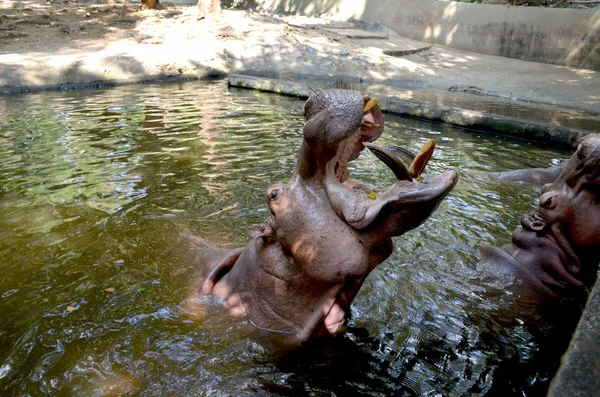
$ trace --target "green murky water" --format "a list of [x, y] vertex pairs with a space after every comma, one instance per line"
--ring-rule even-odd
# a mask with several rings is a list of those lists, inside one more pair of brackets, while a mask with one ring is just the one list
[[[462, 176], [455, 189], [426, 224], [396, 240], [396, 252], [370, 276], [353, 306], [353, 315], [347, 335], [285, 359], [278, 359], [252, 337], [245, 321], [231, 319], [217, 304], [201, 317], [187, 309], [195, 278], [194, 264], [186, 260], [178, 235], [188, 232], [222, 244], [244, 245], [248, 240], [247, 225], [261, 222], [268, 216], [262, 193], [270, 184], [289, 180], [301, 141], [303, 101], [252, 91], [228, 89], [224, 82], [196, 82], [177, 85], [128, 86], [96, 91], [52, 92], [0, 98], [0, 395], [60, 395], [99, 396], [112, 395], [324, 395], [543, 395], [555, 365], [538, 358], [543, 345], [525, 326], [506, 330], [485, 318], [488, 307], [472, 283], [481, 243], [506, 244], [523, 213], [533, 211], [539, 191], [535, 187], [502, 185], [486, 177], [484, 172], [551, 165], [569, 154], [540, 146], [457, 130], [446, 126], [387, 116], [386, 134], [379, 140], [418, 149], [425, 139], [436, 138], [438, 145], [429, 173], [455, 167]], [[355, 163], [353, 177], [381, 185], [392, 183], [393, 175], [372, 154], [366, 153]], [[551, 351], [554, 361], [563, 351]]]

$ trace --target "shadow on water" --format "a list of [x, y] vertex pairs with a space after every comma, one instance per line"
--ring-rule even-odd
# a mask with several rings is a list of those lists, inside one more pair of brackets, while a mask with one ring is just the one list
[[[187, 231], [221, 245], [240, 246], [248, 242], [247, 225], [261, 223], [268, 215], [262, 192], [273, 183], [286, 182], [292, 173], [302, 138], [302, 101], [253, 91], [229, 90], [224, 82], [196, 82], [187, 84], [134, 86], [95, 91], [49, 92], [0, 98], [0, 318], [0, 390], [2, 395], [333, 395], [543, 395], [564, 349], [554, 329], [537, 320], [534, 328], [515, 317], [516, 325], [507, 326], [492, 314], [499, 306], [477, 280], [478, 247], [484, 243], [503, 245], [523, 213], [531, 211], [539, 195], [536, 187], [503, 185], [486, 177], [486, 172], [553, 165], [570, 153], [488, 135], [466, 134], [450, 127], [388, 116], [382, 142], [406, 146], [415, 151], [431, 136], [437, 140], [437, 151], [429, 167], [433, 174], [452, 167], [460, 171], [462, 180], [426, 224], [396, 240], [395, 253], [369, 276], [353, 306], [353, 316], [346, 335], [312, 343], [288, 357], [277, 357], [253, 335], [253, 329], [243, 320], [231, 318], [217, 302], [193, 299], [196, 270], [178, 236]], [[354, 164], [353, 177], [377, 185], [390, 184], [394, 177], [373, 155], [365, 153]], [[568, 330], [576, 323], [564, 320]]]

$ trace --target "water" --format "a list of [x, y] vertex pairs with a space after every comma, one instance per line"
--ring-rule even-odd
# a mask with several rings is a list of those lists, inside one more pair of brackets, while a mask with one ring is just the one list
[[[206, 307], [204, 314], [189, 309], [196, 271], [185, 255], [179, 233], [192, 233], [222, 244], [242, 246], [248, 241], [247, 227], [268, 218], [262, 192], [271, 184], [289, 180], [301, 142], [303, 101], [254, 91], [228, 89], [224, 82], [198, 82], [175, 85], [128, 86], [96, 91], [51, 92], [0, 97], [0, 345], [0, 395], [62, 395], [97, 396], [118, 395], [324, 395], [543, 395], [564, 347], [550, 348], [525, 325], [506, 329], [490, 314], [494, 306], [482, 298], [475, 268], [481, 243], [506, 244], [523, 213], [533, 211], [539, 191], [536, 187], [503, 185], [486, 177], [485, 172], [551, 165], [570, 154], [541, 146], [458, 130], [445, 126], [387, 116], [386, 134], [379, 142], [404, 145], [416, 151], [427, 138], [436, 138], [438, 146], [428, 172], [456, 168], [462, 176], [454, 191], [424, 225], [396, 240], [395, 254], [372, 273], [355, 301], [347, 335], [314, 345], [295, 355], [279, 359], [253, 337], [252, 328], [242, 320], [231, 319], [218, 305]], [[392, 183], [394, 175], [372, 155], [366, 152], [354, 165], [353, 177], [380, 185]]]

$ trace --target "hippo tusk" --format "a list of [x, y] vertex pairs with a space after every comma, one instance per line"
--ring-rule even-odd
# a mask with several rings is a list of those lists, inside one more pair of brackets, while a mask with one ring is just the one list
[[420, 176], [424, 171], [427, 164], [431, 158], [435, 149], [435, 141], [432, 139], [428, 139], [420, 150], [417, 155], [412, 154], [409, 150], [395, 145], [390, 145], [385, 148], [367, 142], [363, 144], [393, 171], [398, 180], [406, 180], [411, 181], [415, 178], [420, 181]]
[[376, 98], [371, 98], [365, 97], [366, 102], [365, 103], [363, 110], [364, 113], [368, 112], [369, 110], [378, 104], [379, 100]]
[[365, 103], [363, 110], [365, 116], [362, 121], [361, 126], [363, 130], [376, 129], [380, 129], [381, 125], [373, 122], [373, 117], [369, 115], [371, 109], [378, 105], [379, 99], [375, 98], [364, 97]]
[[434, 139], [428, 139], [420, 150], [417, 154], [412, 162], [409, 167], [410, 174], [414, 178], [418, 178], [423, 172], [427, 164], [431, 158], [435, 149], [436, 144]]
[[405, 180], [412, 181], [411, 173], [409, 170], [409, 166], [405, 163], [406, 158], [402, 158], [395, 153], [395, 150], [391, 150], [391, 148], [385, 148], [374, 144], [369, 142], [365, 142], [364, 145], [366, 147], [380, 160], [388, 166], [392, 171], [398, 180]]

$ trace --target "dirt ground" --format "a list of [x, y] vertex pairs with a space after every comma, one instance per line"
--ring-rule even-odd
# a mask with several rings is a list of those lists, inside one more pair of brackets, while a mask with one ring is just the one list
[[138, 7], [130, 3], [112, 1], [102, 4], [97, 4], [68, 1], [51, 1], [40, 0], [36, 1], [0, 1], [0, 52], [5, 53], [19, 53], [33, 51], [45, 51], [67, 47], [75, 48], [88, 45], [93, 42], [103, 40], [114, 40], [130, 29], [132, 25], [147, 17], [148, 13], [137, 12]]
[[[196, 6], [162, 4], [159, 10], [140, 10], [139, 4], [123, 1], [92, 2], [35, 0], [31, 1], [0, 1], [0, 54], [12, 55], [0, 61], [9, 66], [6, 75], [14, 74], [16, 84], [35, 85], [35, 81], [47, 80], [48, 85], [74, 82], [89, 80], [126, 80], [155, 74], [176, 75], [195, 75], [200, 70], [213, 70], [227, 74], [233, 69], [246, 69], [278, 63], [277, 69], [285, 69], [285, 65], [302, 57], [307, 70], [319, 71], [319, 62], [344, 64], [343, 70], [353, 72], [361, 68], [377, 69], [377, 65], [366, 61], [369, 57], [354, 53], [360, 49], [358, 45], [337, 35], [300, 26], [293, 26], [274, 16], [239, 11], [225, 10], [220, 14], [198, 20]], [[72, 74], [56, 80], [48, 79], [43, 66], [44, 61], [53, 68], [62, 67]], [[38, 64], [40, 71], [23, 75], [25, 69], [19, 69], [17, 62], [29, 69]], [[79, 62], [67, 64], [67, 57], [79, 56]], [[109, 70], [114, 64], [118, 66], [117, 70]], [[306, 44], [312, 48], [298, 48]]]
[[82, 0], [76, 1], [59, 0], [55, 1], [37, 0], [13, 1], [1, 0], [0, 5], [0, 53], [46, 52], [63, 48], [86, 49], [104, 43], [128, 39], [138, 43], [161, 44], [169, 31], [186, 29], [186, 39], [193, 35], [206, 35], [212, 33], [217, 37], [225, 38], [227, 30], [232, 28], [222, 21], [222, 15], [210, 18], [203, 22], [197, 20], [194, 6], [161, 5], [158, 10], [141, 10], [139, 4], [126, 1], [112, 0], [105, 1]]

